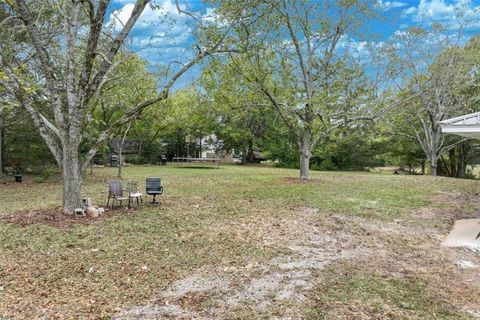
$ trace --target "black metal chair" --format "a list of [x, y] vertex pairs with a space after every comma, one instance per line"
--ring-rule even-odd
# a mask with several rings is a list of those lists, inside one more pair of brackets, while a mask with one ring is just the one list
[[167, 159], [165, 155], [160, 155], [158, 161], [159, 164], [162, 165], [166, 165], [167, 163]]
[[163, 192], [163, 187], [161, 184], [161, 178], [153, 177], [149, 177], [147, 178], [146, 179], [146, 191], [147, 195], [152, 195], [153, 197], [152, 204], [156, 203], [156, 196], [162, 194]]

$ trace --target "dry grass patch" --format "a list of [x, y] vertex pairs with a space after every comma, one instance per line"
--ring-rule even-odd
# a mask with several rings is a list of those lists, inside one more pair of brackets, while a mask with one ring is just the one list
[[[61, 185], [57, 182], [0, 185], [0, 278], [0, 317], [24, 319], [47, 318], [51, 319], [115, 317], [133, 319], [149, 319], [162, 315], [205, 318], [301, 317], [306, 307], [315, 312], [316, 286], [328, 285], [328, 295], [323, 301], [329, 305], [329, 314], [342, 313], [348, 306], [359, 307], [354, 301], [362, 301], [362, 290], [353, 290], [348, 299], [338, 306], [332, 302], [349, 288], [342, 285], [342, 281], [361, 284], [362, 273], [376, 284], [371, 289], [373, 297], [389, 294], [396, 288], [431, 302], [442, 302], [438, 314], [462, 314], [462, 308], [473, 310], [472, 303], [478, 295], [474, 288], [474, 271], [461, 272], [455, 264], [458, 259], [468, 259], [480, 266], [473, 253], [437, 248], [451, 218], [441, 216], [426, 220], [414, 214], [419, 210], [455, 210], [472, 213], [476, 209], [461, 200], [453, 207], [451, 203], [434, 203], [435, 194], [459, 193], [471, 197], [480, 186], [479, 181], [343, 172], [313, 172], [314, 183], [292, 183], [298, 171], [263, 167], [227, 166], [211, 170], [150, 166], [125, 168], [125, 179], [138, 179], [143, 190], [145, 177], [153, 175], [161, 176], [165, 189], [161, 206], [144, 206], [132, 211], [122, 210], [109, 213], [103, 219], [79, 223], [57, 215], [56, 208], [61, 200]], [[94, 204], [104, 205], [107, 198], [107, 181], [116, 174], [113, 168], [94, 169], [94, 175], [85, 177], [84, 194], [92, 198]], [[386, 304], [398, 314], [419, 317], [426, 314], [425, 304], [416, 304], [418, 312], [396, 302]], [[455, 283], [467, 286], [466, 301], [462, 302]], [[380, 315], [370, 308], [364, 309], [366, 317]], [[325, 283], [331, 271], [338, 283]], [[418, 290], [409, 279], [420, 279]], [[436, 284], [442, 277], [448, 280], [444, 286]], [[359, 261], [371, 262], [364, 270]], [[438, 279], [427, 275], [433, 272], [439, 274]]]

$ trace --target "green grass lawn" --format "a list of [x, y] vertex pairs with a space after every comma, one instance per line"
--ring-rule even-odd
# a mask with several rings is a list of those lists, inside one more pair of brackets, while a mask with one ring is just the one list
[[[245, 319], [290, 316], [315, 319], [394, 318], [473, 319], [470, 302], [479, 300], [478, 285], [473, 280], [477, 272], [459, 270], [454, 263], [461, 255], [480, 264], [475, 254], [457, 250], [439, 248], [440, 237], [446, 233], [456, 217], [474, 215], [477, 209], [472, 201], [480, 186], [479, 181], [417, 176], [405, 176], [356, 172], [313, 172], [311, 183], [298, 183], [296, 170], [243, 166], [222, 166], [218, 169], [151, 166], [124, 167], [124, 179], [138, 179], [143, 190], [146, 176], [161, 176], [165, 190], [160, 206], [143, 205], [132, 210], [118, 209], [96, 220], [68, 220], [60, 225], [40, 221], [19, 225], [11, 222], [26, 212], [56, 212], [61, 202], [61, 184], [57, 182], [36, 183], [30, 176], [21, 185], [8, 182], [0, 185], [0, 317], [24, 319], [47, 318], [90, 318], [113, 317], [132, 307], [160, 303], [156, 298], [177, 281], [205, 270], [217, 270], [231, 280], [223, 299], [214, 289], [200, 298], [190, 294], [177, 299], [177, 305], [204, 318], [208, 318], [207, 308], [217, 308], [216, 318], [234, 318]], [[327, 234], [334, 240], [341, 236], [348, 240], [349, 257], [330, 261], [327, 267], [309, 272], [302, 290], [306, 298], [301, 301], [293, 298], [280, 301], [267, 295], [265, 305], [247, 302], [225, 305], [221, 302], [276, 267], [273, 261], [293, 255], [290, 244], [311, 233], [309, 241], [319, 234]], [[92, 198], [94, 204], [105, 206], [107, 198], [107, 181], [117, 173], [113, 168], [95, 168], [93, 174], [84, 177], [84, 195]], [[354, 257], [356, 251], [365, 253]]]

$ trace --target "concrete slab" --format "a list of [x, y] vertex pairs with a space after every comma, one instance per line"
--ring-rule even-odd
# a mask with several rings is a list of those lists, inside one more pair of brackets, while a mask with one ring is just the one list
[[475, 249], [480, 249], [480, 219], [462, 219], [455, 222], [452, 230], [447, 237], [442, 243], [441, 245], [447, 247], [469, 247]]

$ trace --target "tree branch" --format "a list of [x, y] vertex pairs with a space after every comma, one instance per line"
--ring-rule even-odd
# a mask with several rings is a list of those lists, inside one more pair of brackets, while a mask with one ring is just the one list
[[[151, 0], [141, 0], [136, 2], [131, 15], [116, 38], [110, 45], [110, 49], [105, 56], [105, 57], [99, 67], [97, 72], [91, 81], [86, 87], [84, 104], [86, 105], [89, 100], [96, 90], [111, 66], [113, 60], [121, 46], [143, 11], [146, 6]], [[96, 50], [91, 50], [95, 48], [90, 48], [87, 53], [94, 56]], [[85, 80], [88, 80], [88, 71], [85, 75]], [[100, 30], [97, 32], [100, 33]], [[103, 23], [103, 16], [102, 21]], [[101, 23], [100, 28], [101, 30]]]
[[177, 72], [164, 87], [161, 93], [155, 98], [144, 101], [138, 104], [131, 110], [125, 113], [121, 118], [116, 121], [108, 128], [99, 135], [91, 149], [87, 153], [81, 165], [81, 171], [85, 170], [90, 162], [104, 142], [109, 138], [113, 131], [122, 125], [127, 123], [139, 116], [144, 109], [154, 104], [162, 101], [168, 98], [169, 92], [171, 88], [180, 77], [185, 73], [194, 65], [204, 58], [210, 55], [212, 52], [204, 51], [198, 55]]
[[14, 73], [6, 66], [4, 64], [3, 68], [10, 80], [10, 84], [0, 78], [0, 84], [14, 95], [19, 102], [27, 111], [30, 115], [35, 125], [39, 130], [40, 134], [46, 143], [49, 149], [60, 167], [62, 163], [62, 150], [57, 142], [51, 135], [50, 131], [54, 132], [60, 139], [58, 129], [33, 107], [34, 105], [30, 98], [23, 89]]
[[[53, 102], [55, 120], [58, 127], [65, 127], [65, 122], [62, 110], [62, 102], [59, 88], [57, 88], [55, 84], [57, 79], [48, 53], [43, 43], [39, 34], [39, 31], [36, 27], [29, 9], [25, 1], [26, 0], [16, 0], [19, 15], [24, 22], [40, 61], [40, 68], [46, 80], [47, 88], [52, 98]], [[63, 135], [59, 138], [63, 140]]]

